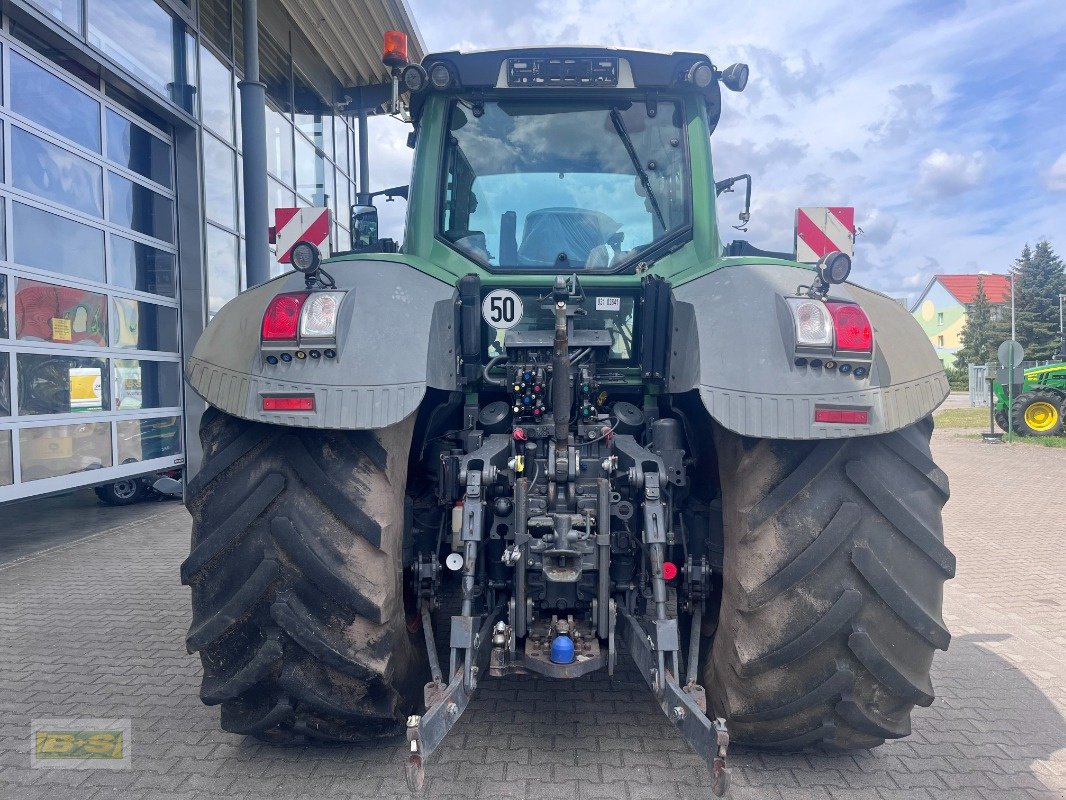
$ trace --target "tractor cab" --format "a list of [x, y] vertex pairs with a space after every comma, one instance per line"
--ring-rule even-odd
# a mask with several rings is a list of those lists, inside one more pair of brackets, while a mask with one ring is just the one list
[[721, 114], [721, 84], [740, 92], [746, 83], [747, 66], [737, 65], [720, 72], [705, 55], [690, 53], [663, 54], [605, 48], [567, 47], [431, 54], [420, 63], [394, 67], [397, 99], [406, 98], [415, 147], [414, 182], [410, 188], [404, 252], [453, 267], [459, 275], [473, 270], [483, 274], [550, 273], [633, 274], [670, 255], [693, 262], [717, 253], [719, 246], [714, 210], [714, 186], [708, 139]]

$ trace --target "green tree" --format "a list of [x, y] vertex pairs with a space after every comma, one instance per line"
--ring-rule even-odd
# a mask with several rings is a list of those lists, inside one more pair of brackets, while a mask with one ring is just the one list
[[965, 324], [960, 334], [962, 346], [956, 354], [955, 363], [961, 367], [970, 364], [984, 364], [996, 361], [996, 353], [999, 342], [995, 337], [994, 322], [992, 308], [985, 293], [983, 277], [978, 276], [976, 293], [973, 301], [969, 306]]
[[[1059, 350], [1058, 311], [1060, 294], [1066, 293], [1066, 275], [1063, 262], [1046, 240], [1041, 240], [1033, 250], [1027, 244], [1011, 270], [1014, 278], [1014, 295], [1017, 339], [1024, 347], [1026, 360], [1046, 360], [1054, 358]], [[994, 333], [996, 344], [1010, 338], [1010, 308], [1009, 298]]]

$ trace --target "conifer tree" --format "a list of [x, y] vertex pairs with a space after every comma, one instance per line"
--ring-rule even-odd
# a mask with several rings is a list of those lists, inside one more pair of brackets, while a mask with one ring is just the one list
[[[1026, 244], [1011, 271], [1014, 277], [1015, 325], [1017, 339], [1024, 347], [1026, 360], [1048, 360], [1056, 357], [1060, 346], [1058, 324], [1059, 295], [1066, 293], [1066, 275], [1063, 262], [1047, 240], [1041, 240], [1033, 250]], [[994, 330], [994, 337], [996, 345], [1010, 338], [1010, 304], [1009, 296]]]
[[985, 292], [983, 277], [978, 276], [976, 293], [973, 301], [969, 306], [965, 324], [960, 334], [962, 345], [956, 355], [955, 364], [961, 367], [970, 364], [985, 364], [996, 360], [996, 353], [999, 342], [995, 340], [992, 307]]

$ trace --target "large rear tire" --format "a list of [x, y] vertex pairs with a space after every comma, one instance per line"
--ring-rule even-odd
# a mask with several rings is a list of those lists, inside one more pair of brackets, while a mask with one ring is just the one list
[[381, 431], [349, 432], [298, 429], [248, 422], [210, 409], [201, 423], [204, 464], [189, 486], [187, 504], [193, 519], [191, 554], [181, 567], [182, 582], [192, 587], [193, 618], [187, 641], [189, 652], [199, 651], [203, 666], [201, 698], [207, 705], [221, 704], [221, 728], [271, 741], [355, 741], [397, 734], [422, 697], [423, 657], [407, 627], [402, 590], [402, 548], [405, 482], [411, 431], [410, 420]]
[[931, 460], [929, 442], [933, 421], [929, 419], [892, 434], [815, 442], [747, 439], [715, 427], [724, 502], [725, 543], [724, 588], [718, 629], [703, 677], [716, 712], [729, 720], [731, 734], [739, 743], [779, 750], [869, 748], [909, 734], [911, 708], [933, 702], [930, 668], [934, 650], [947, 648], [950, 637], [941, 616], [944, 581], [954, 575], [955, 559], [943, 543], [941, 510], [949, 495], [946, 476]]

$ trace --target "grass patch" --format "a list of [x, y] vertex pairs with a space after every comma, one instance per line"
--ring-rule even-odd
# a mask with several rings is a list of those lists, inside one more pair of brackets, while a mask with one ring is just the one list
[[[1015, 433], [1013, 444], [1016, 444], [1066, 449], [1066, 437], [1034, 437], [1020, 436]], [[972, 434], [961, 438], [966, 438], [978, 440], [982, 438], [980, 434]], [[1005, 433], [1002, 442], [1007, 443], [1007, 436]]]
[[989, 414], [987, 408], [964, 408], [960, 409], [949, 409], [940, 411], [934, 414], [935, 427], [943, 429], [974, 428], [987, 427], [989, 423]]

